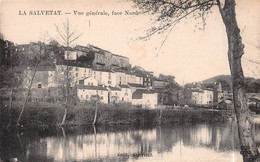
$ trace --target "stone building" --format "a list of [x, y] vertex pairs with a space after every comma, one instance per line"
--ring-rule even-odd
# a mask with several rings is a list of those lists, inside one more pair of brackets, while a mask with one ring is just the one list
[[141, 89], [139, 89], [135, 91], [132, 95], [132, 104], [134, 105], [138, 105], [143, 107], [141, 108], [148, 108], [152, 109], [157, 108], [158, 104], [158, 93], [154, 92], [156, 91]]
[[77, 95], [80, 101], [87, 101], [98, 100], [103, 103], [106, 103], [106, 105], [109, 101], [108, 89], [103, 86], [98, 85], [98, 81], [92, 77], [88, 77], [80, 81], [79, 84], [77, 87]]

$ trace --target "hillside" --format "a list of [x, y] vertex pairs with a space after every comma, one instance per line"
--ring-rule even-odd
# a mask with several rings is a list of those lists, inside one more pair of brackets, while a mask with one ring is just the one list
[[218, 80], [223, 80], [229, 83], [230, 85], [231, 83], [231, 76], [229, 75], [220, 75], [210, 78], [207, 79], [202, 81], [204, 83], [212, 83], [220, 81]]
[[[229, 75], [219, 75], [202, 81], [204, 83], [209, 83], [220, 82], [222, 85], [223, 90], [225, 90], [230, 91], [231, 89], [231, 76]], [[260, 93], [260, 79], [258, 79], [250, 77], [246, 77], [245, 79], [246, 89], [247, 93]]]

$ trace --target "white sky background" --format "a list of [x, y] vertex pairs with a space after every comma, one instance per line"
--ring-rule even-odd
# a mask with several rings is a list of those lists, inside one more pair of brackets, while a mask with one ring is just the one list
[[[63, 0], [43, 0], [35, 2], [34, 1], [10, 0], [2, 0], [0, 3], [0, 28], [6, 39], [10, 40], [18, 44], [22, 44], [40, 40], [41, 34], [47, 32], [53, 38], [58, 39], [54, 23], [61, 26], [68, 16], [71, 23], [78, 33], [82, 33], [80, 39], [74, 44], [86, 45], [89, 43], [117, 54], [129, 57], [132, 65], [141, 65], [145, 70], [153, 71], [157, 74], [161, 73], [174, 75], [180, 84], [190, 82], [203, 80], [217, 75], [226, 74], [230, 74], [229, 69], [227, 55], [227, 38], [224, 26], [217, 8], [215, 7], [212, 14], [208, 15], [206, 30], [202, 31], [195, 27], [195, 20], [191, 17], [176, 25], [168, 37], [158, 56], [158, 49], [166, 35], [155, 35], [148, 41], [134, 40], [148, 29], [150, 17], [145, 15], [133, 16], [112, 16], [111, 10], [124, 12], [125, 10], [136, 11], [137, 9], [131, 7], [133, 4], [129, 2], [114, 0], [108, 0], [104, 1], [96, 0], [75, 1]], [[260, 78], [260, 50], [255, 46], [260, 46], [260, 0], [237, 0], [236, 10], [238, 23], [242, 33], [242, 38], [245, 45], [245, 53], [243, 61], [243, 67], [245, 75]], [[32, 16], [28, 15], [24, 16], [18, 15], [20, 9], [21, 11], [38, 10], [62, 10], [63, 16]], [[86, 16], [73, 15], [73, 10], [84, 11], [107, 11], [111, 16]], [[63, 14], [66, 12], [72, 12], [70, 16]], [[248, 59], [257, 62], [252, 64]], [[91, 23], [89, 28], [89, 19]]]

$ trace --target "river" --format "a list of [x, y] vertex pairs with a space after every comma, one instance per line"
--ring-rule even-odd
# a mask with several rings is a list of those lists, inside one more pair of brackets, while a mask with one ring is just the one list
[[[23, 132], [15, 132], [1, 131], [0, 156], [1, 161], [6, 161], [11, 159], [13, 161], [47, 162], [56, 161], [120, 161], [151, 161], [158, 162], [162, 161], [177, 162], [188, 162], [192, 161], [197, 162], [230, 162], [232, 161], [237, 162], [242, 161], [242, 157], [239, 152], [239, 142], [237, 132], [237, 128], [235, 122], [228, 122], [226, 123], [186, 124], [176, 124], [147, 127], [130, 127], [126, 126], [108, 127], [79, 127], [62, 129], [60, 128], [54, 128], [46, 130], [39, 130]], [[256, 144], [260, 149], [260, 124], [254, 124], [254, 131]]]

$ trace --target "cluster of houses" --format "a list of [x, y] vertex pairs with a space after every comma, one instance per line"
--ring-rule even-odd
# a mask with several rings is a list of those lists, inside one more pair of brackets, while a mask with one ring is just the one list
[[[121, 103], [128, 102], [134, 105], [150, 108], [155, 108], [162, 103], [160, 101], [159, 89], [163, 89], [168, 82], [155, 77], [152, 72], [149, 72], [138, 66], [132, 67], [129, 62], [129, 58], [114, 54], [110, 52], [91, 45], [85, 46], [87, 47], [77, 45], [73, 48], [59, 47], [55, 54], [51, 48], [44, 48], [52, 59], [52, 63], [44, 64], [39, 65], [34, 76], [34, 69], [28, 67], [28, 68], [24, 70], [24, 81], [22, 87], [26, 89], [31, 85], [31, 79], [33, 81], [30, 99], [34, 101], [45, 101], [50, 100], [55, 102], [61, 100], [67, 82], [69, 83], [70, 91], [72, 91], [78, 100], [82, 102], [90, 102], [97, 99], [104, 104], [113, 103]], [[29, 57], [29, 60], [33, 58], [35, 54], [35, 50], [41, 52], [37, 42], [24, 45], [18, 45], [16, 49], [19, 53], [25, 57]]]
[[[172, 84], [178, 85], [174, 80], [174, 76], [162, 75], [155, 77], [152, 72], [147, 71], [139, 66], [132, 67], [127, 57], [114, 54], [108, 51], [92, 45], [84, 46], [77, 45], [73, 48], [69, 48], [57, 45], [40, 43], [32, 43], [20, 45], [16, 45], [9, 41], [1, 41], [1, 53], [0, 58], [1, 66], [9, 66], [15, 57], [20, 58], [17, 60], [22, 60], [26, 67], [23, 71], [24, 76], [22, 85], [20, 86], [21, 96], [24, 96], [29, 86], [31, 86], [30, 100], [35, 101], [49, 101], [54, 102], [61, 101], [64, 96], [66, 89], [66, 83], [69, 83], [69, 88], [72, 93], [71, 98], [76, 98], [81, 102], [90, 102], [97, 99], [104, 104], [115, 103], [124, 103], [126, 102], [148, 108], [155, 108], [159, 106], [166, 105], [180, 104], [185, 105], [195, 105], [211, 107], [212, 106], [219, 106], [232, 103], [232, 93], [222, 90], [221, 83], [195, 83], [187, 84], [182, 88], [172, 89], [166, 86]], [[250, 104], [258, 105], [260, 100], [250, 94], [249, 98]], [[41, 63], [37, 66], [37, 70], [34, 76], [35, 68], [31, 68], [31, 64], [35, 63], [38, 58], [42, 57]]]
[[191, 105], [195, 105], [211, 107], [219, 106], [221, 107], [222, 105], [231, 104], [232, 100], [232, 93], [228, 91], [222, 89], [222, 86], [220, 82], [208, 83], [204, 83], [198, 82], [196, 83], [186, 84], [186, 85], [184, 89], [184, 93], [185, 103]]

